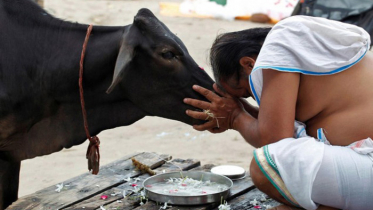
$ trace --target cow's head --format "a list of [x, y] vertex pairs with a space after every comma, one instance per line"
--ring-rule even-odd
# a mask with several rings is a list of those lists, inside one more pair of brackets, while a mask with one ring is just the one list
[[199, 67], [191, 57], [181, 40], [174, 34], [147, 9], [141, 9], [135, 17], [132, 25], [128, 26], [123, 35], [122, 42], [116, 64], [112, 83], [107, 92], [110, 93], [114, 88], [118, 89], [140, 108], [152, 115], [168, 118], [191, 124], [201, 123], [189, 117], [185, 114], [185, 109], [197, 109], [182, 103], [185, 97], [207, 100], [191, 89], [193, 84], [197, 84], [206, 88], [212, 89], [213, 80], [202, 70]]

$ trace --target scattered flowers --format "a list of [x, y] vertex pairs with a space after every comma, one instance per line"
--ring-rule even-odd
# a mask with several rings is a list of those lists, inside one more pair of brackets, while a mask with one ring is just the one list
[[170, 207], [171, 207], [173, 206], [168, 206], [168, 205], [166, 201], [163, 206], [161, 206], [159, 210], [163, 209], [164, 210]]
[[62, 183], [60, 184], [58, 184], [56, 185], [57, 189], [55, 191], [59, 193], [60, 191], [61, 193], [62, 188], [63, 190], [64, 184]]
[[219, 205], [218, 210], [231, 210], [230, 205], [228, 205], [228, 204], [225, 200], [225, 203], [221, 203], [223, 204]]
[[268, 200], [267, 199], [262, 193], [260, 201], [264, 202]]
[[258, 202], [256, 199], [256, 197], [254, 200], [250, 201], [250, 204], [254, 206], [257, 206]]
[[146, 200], [147, 202], [147, 199], [144, 191], [141, 191], [140, 194], [140, 205], [143, 205], [144, 204], [143, 200], [144, 202]]
[[106, 195], [101, 195], [100, 199], [105, 200], [109, 197]]
[[273, 207], [270, 205], [262, 205], [267, 209], [271, 209]]
[[135, 184], [131, 184], [132, 187], [137, 187], [139, 185]]
[[269, 209], [273, 207], [270, 205], [264, 205], [262, 202], [270, 201], [271, 199], [266, 197], [266, 196], [262, 194], [260, 198], [258, 198], [258, 201], [256, 197], [254, 200], [250, 201], [250, 204], [254, 206], [252, 207], [256, 209], [263, 209], [261, 208]]
[[139, 205], [141, 205], [145, 204], [148, 200], [146, 196], [145, 191], [142, 190], [145, 188], [140, 188], [135, 184], [133, 185], [136, 185], [132, 187], [134, 187], [133, 190], [127, 190], [129, 191], [133, 191], [126, 195], [126, 190], [122, 190], [124, 191], [122, 193], [124, 198], [129, 197], [129, 199], [134, 199], [139, 201]]
[[133, 179], [135, 181], [132, 183], [137, 183], [135, 182], [142, 180], [138, 177], [137, 177]]
[[131, 191], [136, 194], [140, 192], [142, 189], [143, 188], [139, 188], [136, 186], [135, 185], [133, 190], [128, 190]]
[[126, 196], [126, 190], [123, 190], [122, 194], [125, 199]]

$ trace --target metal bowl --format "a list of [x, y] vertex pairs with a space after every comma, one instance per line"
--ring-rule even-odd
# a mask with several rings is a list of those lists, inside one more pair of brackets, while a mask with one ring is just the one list
[[[192, 171], [184, 171], [180, 172], [174, 172], [161, 174], [150, 177], [144, 180], [143, 184], [147, 197], [152, 200], [159, 202], [171, 204], [182, 205], [198, 205], [217, 202], [221, 202], [222, 198], [224, 201], [229, 196], [231, 187], [233, 186], [233, 182], [228, 178], [224, 176], [208, 172]], [[192, 179], [200, 180], [202, 176], [202, 181], [206, 181], [211, 180], [209, 181], [229, 186], [226, 190], [216, 193], [191, 196], [171, 195], [153, 192], [151, 188], [147, 188], [146, 186], [151, 185], [155, 183], [164, 182], [165, 179], [174, 178], [182, 178], [181, 174], [182, 172], [183, 177], [194, 178]]]

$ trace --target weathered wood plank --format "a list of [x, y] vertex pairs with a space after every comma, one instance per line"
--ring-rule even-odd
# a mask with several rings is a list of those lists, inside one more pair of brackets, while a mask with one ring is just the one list
[[[97, 209], [101, 206], [105, 206], [106, 209], [132, 209], [138, 207], [138, 201], [136, 206], [135, 204], [136, 202], [127, 198], [123, 199], [122, 192], [124, 191], [128, 192], [125, 194], [128, 194], [133, 188], [129, 183], [125, 183], [110, 189], [101, 193], [81, 202], [69, 207], [63, 209], [68, 210], [75, 210], [79, 209], [84, 210], [92, 210]], [[170, 172], [175, 171], [179, 171], [180, 169], [185, 170], [196, 167], [200, 165], [200, 161], [191, 159], [185, 160], [180, 159], [176, 159], [166, 163], [160, 167], [153, 169], [157, 173]], [[143, 174], [137, 177], [141, 180], [135, 184], [141, 186], [143, 181], [151, 175]], [[100, 199], [101, 195], [108, 195], [108, 199], [104, 200]], [[114, 197], [110, 195], [115, 194]], [[119, 200], [121, 203], [116, 202]]]
[[161, 160], [158, 155], [151, 153], [141, 153], [139, 154], [129, 155], [117, 161], [101, 167], [99, 175], [94, 176], [88, 173], [82, 175], [71, 179], [64, 182], [64, 187], [59, 194], [56, 190], [56, 186], [52, 186], [25, 197], [21, 198], [9, 207], [8, 210], [46, 209], [60, 209], [74, 204], [82, 200], [84, 200], [110, 188], [124, 183], [124, 178], [137, 176], [141, 174], [141, 172], [135, 169], [130, 158], [134, 157], [139, 161], [147, 165], [151, 168], [157, 168], [165, 162], [163, 159], [171, 158], [167, 155], [163, 155]]
[[254, 188], [254, 189], [244, 194], [233, 199], [228, 202], [231, 208], [231, 209], [238, 210], [256, 210], [258, 209], [253, 207], [255, 206], [249, 202], [256, 200], [257, 200], [257, 206], [260, 206], [260, 209], [264, 210], [273, 207], [280, 205], [278, 202], [270, 198], [265, 194], [256, 188]]

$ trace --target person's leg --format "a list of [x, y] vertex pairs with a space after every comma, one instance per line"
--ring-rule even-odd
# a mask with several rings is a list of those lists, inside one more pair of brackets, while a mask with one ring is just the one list
[[276, 201], [283, 203], [287, 205], [292, 206], [280, 193], [267, 178], [260, 169], [254, 158], [253, 158], [250, 165], [250, 173], [252, 180], [254, 184], [258, 189], [266, 194]]
[[[270, 158], [271, 154], [269, 146], [265, 146], [254, 150], [254, 157], [251, 163], [250, 168], [251, 176], [254, 183], [258, 188], [260, 190], [268, 194], [269, 196], [278, 201], [295, 207], [300, 207], [299, 203], [295, 200], [294, 196], [290, 193], [281, 176], [278, 169], [274, 158]], [[271, 147], [273, 147], [271, 151], [278, 151], [284, 145], [281, 143], [276, 143]], [[314, 204], [312, 207], [317, 208]]]
[[[273, 199], [281, 203], [285, 204], [287, 205], [281, 205], [270, 209], [273, 210], [295, 210], [300, 208], [295, 207], [284, 198], [280, 193], [267, 178], [260, 169], [254, 158], [253, 158], [250, 165], [250, 173], [252, 180], [254, 184], [258, 189], [266, 194]], [[319, 210], [337, 210], [337, 208], [335, 208], [321, 205], [316, 209]]]

